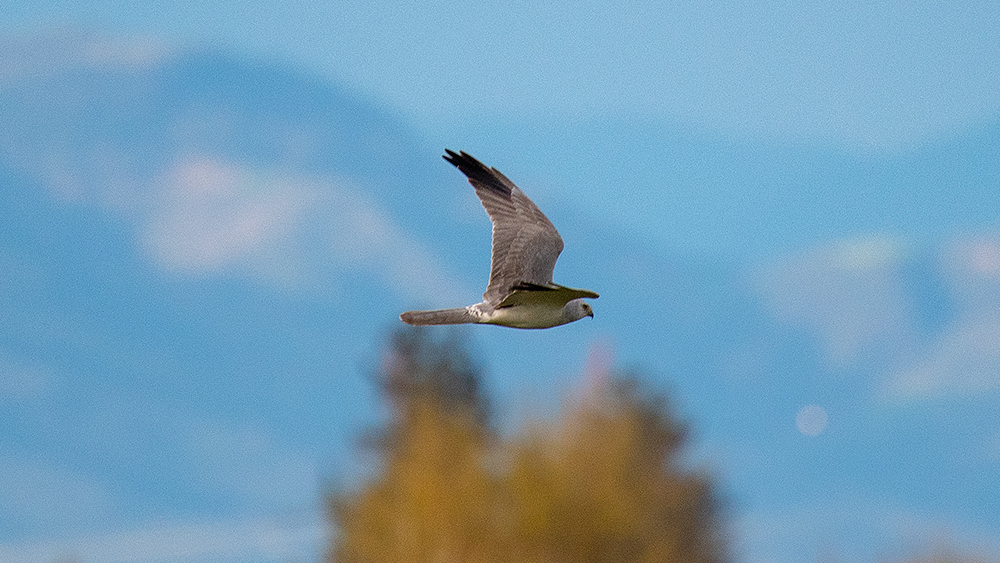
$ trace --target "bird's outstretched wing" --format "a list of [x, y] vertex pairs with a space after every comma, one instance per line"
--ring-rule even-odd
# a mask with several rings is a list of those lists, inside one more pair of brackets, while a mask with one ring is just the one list
[[541, 286], [551, 286], [554, 267], [558, 257], [563, 248], [563, 241], [554, 226], [538, 208], [515, 184], [494, 168], [489, 168], [463, 151], [458, 153], [446, 149], [445, 159], [466, 175], [492, 221], [492, 253], [489, 283], [483, 297], [484, 301], [496, 306], [513, 292], [516, 284], [524, 282]]

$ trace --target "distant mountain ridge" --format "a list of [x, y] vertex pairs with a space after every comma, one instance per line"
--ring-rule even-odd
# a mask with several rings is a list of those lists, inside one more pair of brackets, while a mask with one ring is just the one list
[[[0, 54], [0, 215], [0, 369], [24, 365], [25, 383], [2, 371], [0, 473], [13, 466], [30, 486], [34, 466], [95, 491], [82, 519], [47, 519], [29, 511], [0, 513], [0, 546], [134, 528], [161, 518], [267, 517], [313, 506], [322, 479], [331, 473], [347, 482], [363, 473], [354, 459], [352, 436], [379, 415], [367, 375], [401, 310], [471, 303], [485, 287], [489, 266], [490, 223], [464, 179], [409, 125], [371, 100], [294, 70], [220, 51], [184, 51], [71, 33]], [[848, 510], [903, 506], [998, 521], [978, 482], [996, 474], [995, 462], [920, 454], [930, 442], [949, 452], [978, 452], [994, 430], [990, 401], [949, 403], [932, 412], [892, 403], [879, 390], [906, 369], [971, 357], [990, 374], [992, 347], [962, 347], [987, 341], [993, 324], [965, 325], [963, 313], [995, 310], [999, 190], [981, 190], [1000, 179], [1000, 121], [958, 138], [889, 157], [712, 137], [671, 125], [610, 119], [603, 123], [476, 123], [453, 149], [467, 150], [519, 183], [551, 218], [567, 243], [555, 272], [556, 282], [596, 290], [595, 319], [543, 332], [474, 327], [473, 342], [490, 372], [486, 382], [508, 414], [552, 407], [573, 386], [594, 343], [615, 348], [618, 358], [667, 387], [690, 422], [702, 457], [720, 474], [745, 522], [806, 509], [826, 515], [824, 500], [849, 493]], [[795, 413], [806, 403], [820, 403], [831, 415], [826, 434], [807, 439], [795, 430]], [[843, 524], [836, 513], [825, 521], [850, 546], [858, 523]], [[911, 485], [919, 480], [927, 490], [949, 489], [946, 500]], [[770, 537], [748, 539], [765, 556]], [[956, 231], [976, 235], [952, 245]], [[813, 549], [805, 533], [794, 548]], [[928, 389], [951, 393], [948, 380]], [[0, 505], [13, 493], [0, 486]]]

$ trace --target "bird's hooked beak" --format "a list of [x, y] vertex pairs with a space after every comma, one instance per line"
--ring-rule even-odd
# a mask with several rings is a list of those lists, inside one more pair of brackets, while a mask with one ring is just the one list
[[590, 309], [590, 310], [587, 316], [588, 316], [593, 319], [594, 318], [594, 314], [593, 309]]

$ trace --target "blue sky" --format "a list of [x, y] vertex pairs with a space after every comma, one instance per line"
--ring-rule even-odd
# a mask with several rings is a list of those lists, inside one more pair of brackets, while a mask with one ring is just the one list
[[222, 46], [296, 66], [359, 90], [416, 122], [427, 135], [453, 135], [473, 120], [560, 118], [573, 120], [609, 116], [665, 119], [743, 137], [819, 142], [864, 151], [898, 148], [948, 136], [991, 119], [1000, 109], [996, 94], [1000, 80], [992, 70], [1000, 52], [994, 31], [1000, 23], [1000, 9], [992, 2], [932, 3], [890, 2], [746, 2], [636, 3], [598, 2], [497, 3], [485, 2], [289, 2], [285, 3], [203, 2], [97, 2], [15, 2], [7, 6], [4, 27], [10, 33], [56, 26], [77, 26], [117, 34], [160, 38], [173, 44]]
[[1000, 421], [995, 406], [1000, 383], [1000, 91], [1000, 8], [995, 3], [916, 5], [905, 3], [488, 4], [23, 2], [10, 5], [0, 27], [0, 177], [4, 216], [0, 264], [4, 319], [0, 329], [0, 530], [0, 559], [28, 562], [75, 555], [82, 561], [283, 561], [313, 557], [324, 539], [318, 501], [323, 480], [352, 481], [361, 469], [350, 440], [380, 412], [366, 374], [401, 309], [473, 303], [488, 272], [489, 225], [470, 188], [439, 156], [444, 147], [467, 150], [512, 178], [545, 210], [567, 240], [555, 281], [600, 291], [595, 321], [543, 332], [469, 331], [508, 425], [571, 394], [592, 351], [606, 349], [669, 389], [695, 431], [694, 458], [717, 471], [727, 496], [738, 561], [879, 560], [943, 542], [1000, 557]]

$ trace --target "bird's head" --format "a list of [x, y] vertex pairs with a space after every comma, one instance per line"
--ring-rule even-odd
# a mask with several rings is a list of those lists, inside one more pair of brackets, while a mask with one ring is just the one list
[[574, 299], [568, 302], [565, 307], [566, 314], [573, 320], [577, 320], [586, 317], [594, 317], [593, 309], [590, 304], [580, 298], [578, 299]]

